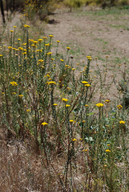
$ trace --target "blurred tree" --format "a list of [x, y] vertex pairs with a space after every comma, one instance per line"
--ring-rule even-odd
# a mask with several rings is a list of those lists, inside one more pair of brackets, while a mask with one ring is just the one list
[[0, 0], [0, 4], [2, 17], [3, 23], [5, 23], [5, 18], [4, 11], [3, 0]]

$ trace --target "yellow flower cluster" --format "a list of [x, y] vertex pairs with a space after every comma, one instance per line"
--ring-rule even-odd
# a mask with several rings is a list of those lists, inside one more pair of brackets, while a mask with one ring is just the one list
[[9, 83], [13, 86], [17, 86], [18, 85], [17, 82], [13, 81]]

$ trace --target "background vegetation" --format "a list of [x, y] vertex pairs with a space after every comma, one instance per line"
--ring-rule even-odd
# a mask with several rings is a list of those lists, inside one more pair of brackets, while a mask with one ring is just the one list
[[[84, 62], [78, 63], [72, 55], [75, 52], [67, 45], [62, 53], [62, 45], [59, 39], [55, 40], [52, 34], [47, 34], [39, 33], [40, 26], [36, 27], [35, 24], [32, 28], [28, 23], [38, 14], [40, 16], [49, 14], [53, 9], [53, 2], [48, 2], [44, 5], [42, 1], [27, 1], [23, 7], [24, 15], [22, 14], [18, 26], [14, 26], [5, 32], [1, 38], [0, 61], [0, 87], [1, 93], [0, 97], [1, 123], [0, 136], [1, 140], [0, 161], [0, 166], [1, 170], [0, 177], [0, 189], [2, 192], [7, 191], [31, 191], [35, 190], [40, 191], [81, 191], [98, 192], [102, 191], [111, 192], [127, 192], [129, 189], [129, 156], [128, 152], [129, 114], [129, 67], [127, 62], [122, 61], [122, 65], [119, 76], [115, 75], [116, 66], [121, 66], [118, 59], [111, 69], [111, 61], [108, 55], [102, 58], [103, 65], [99, 65], [99, 58], [86, 55]], [[83, 1], [77, 2], [71, 7], [77, 7], [84, 3]], [[109, 14], [109, 12], [100, 11], [97, 15]], [[47, 6], [47, 14], [45, 11], [43, 6]], [[116, 95], [113, 99], [111, 96], [112, 93]], [[113, 75], [110, 75], [112, 69]], [[41, 15], [39, 9], [41, 7]], [[115, 14], [112, 10], [111, 14]], [[102, 3], [97, 1], [96, 3]]]

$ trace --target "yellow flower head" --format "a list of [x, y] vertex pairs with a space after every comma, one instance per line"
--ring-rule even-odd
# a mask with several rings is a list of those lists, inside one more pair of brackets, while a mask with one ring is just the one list
[[13, 95], [16, 95], [16, 92], [12, 92]]
[[123, 106], [121, 105], [117, 105], [117, 107], [119, 110], [123, 108]]
[[65, 60], [61, 59], [59, 60], [62, 62]]
[[45, 35], [43, 38], [44, 40], [48, 38], [46, 37]]
[[87, 56], [88, 61], [89, 60], [92, 60], [92, 57], [91, 56]]
[[52, 53], [53, 52], [48, 52], [47, 55], [51, 55]]
[[45, 122], [44, 122], [40, 125], [46, 126], [47, 125], [49, 124]]
[[51, 45], [48, 43], [44, 45], [47, 47]]
[[67, 102], [68, 100], [69, 99], [63, 98], [62, 97], [62, 101]]
[[88, 84], [88, 82], [86, 81], [81, 81], [82, 84]]
[[67, 46], [67, 50], [70, 50], [72, 48], [68, 47]]
[[27, 112], [30, 112], [32, 110], [30, 109], [26, 109]]
[[9, 83], [13, 86], [17, 86], [18, 85], [17, 82], [13, 81]]
[[60, 40], [57, 40], [57, 43], [60, 43]]
[[109, 103], [111, 101], [108, 99], [104, 101], [106, 102], [104, 103]]
[[47, 82], [48, 85], [52, 84], [51, 85], [53, 84], [56, 85], [56, 82], [55, 81], [51, 81]]
[[112, 150], [106, 149], [105, 152], [110, 153], [111, 151]]
[[88, 83], [83, 86], [87, 87], [90, 87], [91, 85]]
[[104, 106], [105, 105], [101, 103], [97, 103], [96, 106], [99, 107], [99, 108]]
[[34, 44], [37, 44], [39, 42], [37, 41], [33, 41]]
[[85, 107], [89, 107], [89, 105], [87, 104], [85, 104]]
[[66, 107], [70, 107], [70, 105], [68, 104], [66, 104]]
[[17, 96], [21, 97], [19, 98], [22, 98], [24, 96], [21, 94]]
[[38, 62], [41, 63], [45, 60], [42, 59], [39, 59]]
[[20, 50], [23, 50], [23, 48], [21, 47], [17, 48]]
[[72, 68], [73, 71], [77, 69], [73, 68]]
[[75, 121], [73, 120], [69, 120], [70, 123], [71, 121], [71, 123]]
[[13, 28], [16, 28], [16, 26], [13, 26]]
[[12, 33], [15, 31], [11, 30], [9, 31]]
[[59, 104], [55, 103], [54, 102], [53, 106], [57, 106]]
[[42, 42], [43, 39], [38, 39], [39, 42]]
[[78, 140], [75, 138], [72, 139], [73, 143], [74, 142]]
[[52, 36], [54, 35], [49, 35], [50, 38], [54, 37]]
[[84, 149], [81, 151], [86, 152], [88, 151], [88, 149]]
[[125, 124], [125, 121], [119, 121], [120, 124]]
[[30, 26], [26, 24], [24, 24], [24, 28], [30, 28]]
[[8, 49], [12, 49], [12, 46], [8, 46]]

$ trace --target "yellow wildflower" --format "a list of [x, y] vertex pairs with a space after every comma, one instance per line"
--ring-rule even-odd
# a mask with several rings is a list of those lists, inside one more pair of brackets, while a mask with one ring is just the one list
[[119, 121], [120, 124], [125, 124], [125, 121], [121, 121], [123, 120]]
[[72, 139], [73, 143], [74, 142], [78, 140], [75, 138]]
[[67, 46], [67, 50], [70, 50], [72, 48], [68, 47]]
[[99, 108], [104, 106], [105, 105], [101, 103], [97, 103], [96, 106], [99, 107]]
[[28, 112], [32, 111], [30, 109], [26, 109], [27, 113]]
[[8, 46], [8, 49], [12, 49], [12, 46]]
[[62, 62], [65, 60], [61, 59], [59, 60]]
[[104, 101], [106, 102], [104, 103], [109, 103], [111, 101], [108, 99]]
[[18, 85], [17, 82], [13, 81], [9, 83], [13, 86], [17, 86]]
[[72, 68], [73, 71], [77, 69], [73, 68]]
[[16, 26], [13, 26], [13, 28], [16, 28]]
[[108, 153], [109, 152], [111, 152], [111, 150], [107, 149], [104, 151]]
[[86, 152], [88, 151], [88, 149], [84, 149], [81, 151]]
[[37, 41], [33, 41], [34, 44], [37, 44], [39, 42]]
[[63, 98], [62, 97], [62, 101], [67, 102], [68, 100], [69, 99]]
[[119, 110], [123, 108], [123, 106], [121, 105], [117, 105], [117, 107]]
[[59, 104], [55, 103], [54, 102], [53, 106], [57, 106]]
[[47, 125], [49, 124], [45, 122], [44, 122], [40, 125], [46, 126]]
[[83, 86], [89, 87], [92, 86], [88, 83]]
[[24, 96], [21, 94], [17, 96], [21, 97], [19, 98], [22, 98]]
[[16, 95], [16, 92], [12, 92], [13, 95]]
[[66, 107], [70, 107], [70, 105], [68, 104], [66, 104]]
[[53, 52], [48, 52], [47, 55], [51, 55], [52, 53]]
[[89, 105], [87, 104], [85, 104], [85, 107], [89, 107]]
[[43, 39], [38, 39], [39, 42], [42, 42]]
[[71, 88], [69, 87], [67, 87], [67, 90], [71, 90]]
[[91, 56], [87, 56], [88, 61], [89, 60], [92, 60], [92, 57]]
[[44, 40], [48, 38], [46, 37], [45, 35], [43, 38]]
[[20, 50], [23, 50], [23, 48], [21, 47], [17, 48]]
[[84, 84], [88, 84], [88, 82], [86, 81], [81, 81], [83, 85]]
[[30, 45], [33, 47], [36, 47], [36, 45], [34, 44]]
[[51, 45], [48, 43], [44, 45], [47, 47]]
[[71, 123], [75, 121], [73, 120], [69, 120], [70, 123], [71, 121]]
[[57, 40], [57, 43], [60, 43], [60, 40]]
[[54, 81], [51, 81], [47, 82], [48, 85], [53, 84], [57, 85], [56, 84], [56, 82]]
[[12, 33], [15, 31], [11, 30], [9, 31]]
[[52, 36], [54, 35], [49, 35], [50, 38], [54, 37]]
[[24, 24], [24, 28], [29, 28], [30, 26], [26, 24]]

